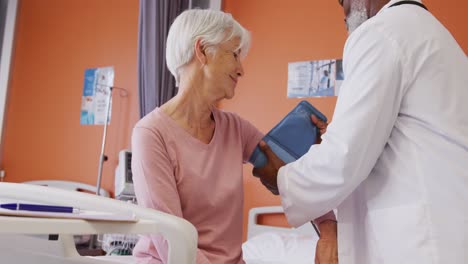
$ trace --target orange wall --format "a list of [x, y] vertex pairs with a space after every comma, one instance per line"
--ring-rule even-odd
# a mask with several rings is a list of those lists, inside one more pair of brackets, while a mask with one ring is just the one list
[[[225, 0], [225, 10], [230, 13], [244, 26], [252, 33], [252, 47], [244, 63], [245, 77], [241, 79], [238, 85], [235, 98], [223, 103], [223, 108], [236, 112], [256, 125], [261, 131], [266, 132], [272, 127], [291, 109], [298, 103], [299, 99], [287, 99], [286, 95], [287, 79], [287, 62], [338, 58], [342, 58], [342, 51], [347, 35], [343, 21], [343, 12], [336, 0], [299, 0], [291, 1], [269, 0]], [[466, 52], [468, 52], [468, 32], [466, 28], [468, 18], [464, 13], [468, 8], [468, 3], [454, 0], [439, 1], [433, 0], [427, 0], [426, 4], [441, 21], [449, 28]], [[253, 207], [280, 204], [279, 198], [274, 196], [262, 186], [260, 182], [251, 174], [252, 165], [245, 165], [244, 170], [245, 196], [244, 216], [246, 224], [248, 210]], [[331, 119], [335, 104], [335, 98], [317, 98], [308, 100]], [[275, 216], [275, 219], [269, 222], [284, 226], [284, 220]]]
[[130, 91], [128, 97], [122, 99], [114, 91], [112, 119], [108, 131], [106, 151], [109, 157], [103, 169], [102, 187], [108, 190], [113, 190], [113, 174], [118, 161], [118, 150], [129, 147], [131, 128], [138, 118], [137, 70], [138, 0], [80, 0], [76, 1], [50, 0], [24, 0], [19, 3], [15, 50], [13, 57], [12, 74], [7, 105], [2, 166], [7, 171], [5, 180], [15, 182], [43, 179], [62, 179], [79, 181], [95, 185], [97, 177], [100, 150], [102, 142], [103, 126], [80, 126], [80, 110], [85, 68], [114, 66], [115, 74], [114, 86], [125, 87]]
[[[104, 166], [102, 187], [113, 191], [113, 177], [119, 150], [128, 147], [132, 128], [138, 117], [137, 66], [138, 0], [23, 0], [20, 4], [15, 48], [4, 131], [3, 162], [2, 167], [7, 171], [5, 180], [14, 182], [43, 179], [66, 179], [95, 184], [102, 136], [103, 126], [80, 126], [79, 121], [84, 69], [92, 67], [115, 66], [115, 86], [128, 88], [129, 94], [127, 98], [114, 97], [112, 121], [108, 131], [106, 152], [110, 159]], [[266, 132], [300, 100], [286, 98], [287, 72], [287, 63], [294, 61], [340, 58], [346, 37], [342, 12], [334, 0], [225, 0], [225, 9], [252, 32], [253, 39], [252, 48], [244, 63], [246, 76], [240, 81], [235, 99], [223, 102], [222, 107], [238, 113], [255, 124], [261, 130]], [[468, 7], [468, 3], [454, 0], [436, 1], [424, 1], [438, 18], [449, 28], [466, 52], [468, 52], [468, 33], [465, 28], [468, 23], [468, 17], [463, 13]], [[251, 176], [251, 165], [245, 165], [245, 219], [250, 208], [255, 206], [278, 205], [280, 201], [263, 188], [256, 178]], [[308, 100], [331, 118], [336, 98], [319, 98]]]

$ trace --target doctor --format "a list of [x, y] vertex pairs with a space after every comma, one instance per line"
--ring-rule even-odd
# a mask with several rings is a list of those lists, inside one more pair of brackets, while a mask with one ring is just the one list
[[468, 263], [468, 195], [468, 59], [449, 31], [418, 1], [358, 0], [342, 0], [349, 36], [344, 51], [344, 63], [345, 79], [339, 95], [333, 119], [322, 138], [322, 144], [312, 146], [308, 153], [295, 162], [285, 165], [262, 143], [262, 147], [270, 159], [266, 167], [254, 171], [270, 189], [278, 188], [288, 221], [296, 227], [323, 214], [333, 208], [338, 208], [338, 248], [340, 264], [414, 263]]

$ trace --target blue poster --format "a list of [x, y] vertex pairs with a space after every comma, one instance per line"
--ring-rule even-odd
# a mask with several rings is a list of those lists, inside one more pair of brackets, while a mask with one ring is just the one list
[[80, 124], [85, 125], [104, 125], [106, 121], [110, 123], [112, 102], [110, 97], [111, 87], [113, 86], [114, 78], [114, 71], [113, 67], [104, 67], [102, 68], [93, 68], [85, 70], [84, 83], [81, 108]]

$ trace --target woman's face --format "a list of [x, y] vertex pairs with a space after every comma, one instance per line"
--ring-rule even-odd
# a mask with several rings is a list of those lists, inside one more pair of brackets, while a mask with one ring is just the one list
[[224, 42], [215, 47], [213, 52], [207, 55], [208, 60], [207, 63], [208, 68], [206, 72], [207, 78], [210, 82], [212, 88], [211, 92], [215, 93], [217, 97], [229, 99], [233, 97], [235, 93], [235, 89], [239, 77], [243, 76], [244, 72], [240, 58], [240, 50], [236, 50], [239, 46], [240, 42], [240, 38], [234, 38]]

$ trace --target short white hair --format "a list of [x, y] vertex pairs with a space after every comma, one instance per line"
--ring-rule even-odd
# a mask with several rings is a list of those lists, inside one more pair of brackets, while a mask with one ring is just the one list
[[167, 67], [174, 76], [176, 81], [176, 86], [178, 86], [180, 79], [180, 68], [189, 62], [194, 55], [194, 45], [197, 39], [201, 38], [201, 45], [209, 49], [209, 48], [236, 37], [240, 37], [240, 43], [236, 51], [240, 49], [242, 59], [246, 55], [250, 46], [250, 33], [235, 20], [232, 15], [221, 11], [196, 9], [191, 9], [183, 12], [175, 19], [169, 31], [166, 46], [166, 59]]

